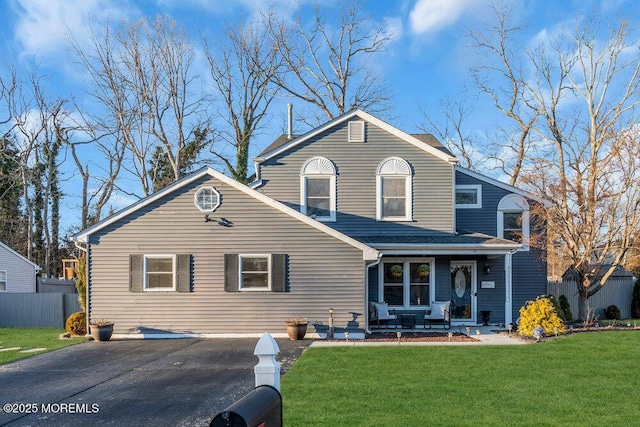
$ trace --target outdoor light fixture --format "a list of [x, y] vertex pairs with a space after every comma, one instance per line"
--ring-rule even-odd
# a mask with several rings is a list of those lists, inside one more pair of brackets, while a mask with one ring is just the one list
[[491, 272], [491, 266], [487, 264], [485, 264], [484, 269], [483, 269], [485, 274], [490, 274]]

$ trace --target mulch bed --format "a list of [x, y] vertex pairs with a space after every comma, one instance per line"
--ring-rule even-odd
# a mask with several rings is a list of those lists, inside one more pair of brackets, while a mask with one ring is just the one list
[[[477, 340], [462, 333], [456, 332], [452, 332], [451, 338], [449, 337], [447, 332], [402, 332], [400, 342], [476, 342]], [[365, 335], [365, 341], [372, 342], [397, 342], [398, 340], [396, 332], [378, 332]]]

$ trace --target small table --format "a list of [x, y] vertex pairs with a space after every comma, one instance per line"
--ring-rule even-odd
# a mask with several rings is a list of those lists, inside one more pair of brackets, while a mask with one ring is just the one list
[[415, 327], [416, 323], [416, 315], [414, 314], [406, 313], [402, 313], [401, 316], [401, 324], [403, 329], [412, 329]]

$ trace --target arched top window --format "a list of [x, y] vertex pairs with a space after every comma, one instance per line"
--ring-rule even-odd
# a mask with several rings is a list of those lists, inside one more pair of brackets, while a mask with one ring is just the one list
[[300, 204], [302, 213], [320, 221], [335, 221], [336, 217], [336, 167], [332, 161], [323, 157], [315, 157], [306, 161], [301, 168], [300, 191]]
[[412, 169], [410, 164], [402, 158], [396, 157], [391, 157], [382, 161], [377, 168], [376, 186], [377, 190], [377, 220], [402, 221], [408, 221], [412, 220]]
[[503, 197], [498, 204], [497, 211], [497, 227], [498, 237], [524, 244], [522, 250], [529, 250], [530, 225], [529, 222], [529, 204], [525, 197], [515, 194], [510, 194]]

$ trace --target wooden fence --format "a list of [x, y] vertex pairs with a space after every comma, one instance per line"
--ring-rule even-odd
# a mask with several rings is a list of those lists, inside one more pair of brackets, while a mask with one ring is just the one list
[[[610, 279], [605, 286], [589, 299], [589, 307], [595, 310], [595, 315], [600, 319], [605, 319], [604, 309], [610, 305], [615, 305], [619, 308], [621, 315], [621, 319], [630, 318], [632, 293], [636, 278], [624, 278], [614, 278]], [[574, 320], [578, 314], [578, 300], [577, 289], [575, 281], [567, 280], [558, 282], [548, 282], [547, 287], [547, 293], [553, 295], [558, 299], [561, 295], [565, 295], [569, 301]]]
[[78, 294], [48, 293], [0, 293], [0, 327], [43, 327], [64, 328], [67, 317], [74, 312], [81, 310], [77, 300]]

